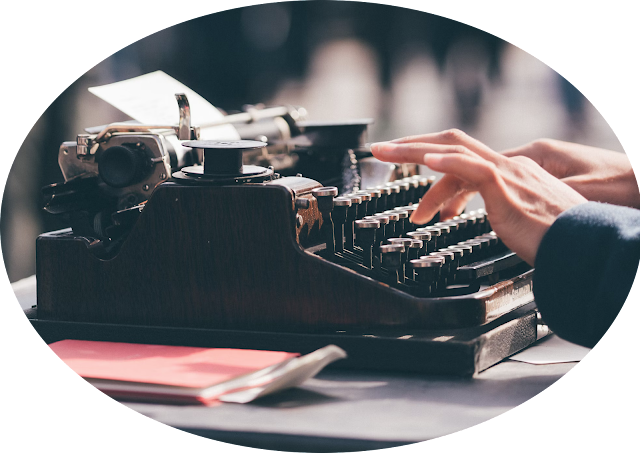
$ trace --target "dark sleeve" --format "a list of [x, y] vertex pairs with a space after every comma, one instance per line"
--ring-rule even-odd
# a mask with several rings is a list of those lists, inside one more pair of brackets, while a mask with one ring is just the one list
[[535, 262], [534, 293], [542, 318], [557, 335], [569, 341], [592, 348], [610, 327], [626, 300], [636, 274], [640, 257], [640, 210], [592, 202], [570, 208], [559, 216], [544, 236], [539, 248]]

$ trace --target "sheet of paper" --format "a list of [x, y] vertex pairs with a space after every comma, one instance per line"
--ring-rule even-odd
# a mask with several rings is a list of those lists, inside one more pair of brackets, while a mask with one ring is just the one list
[[265, 376], [258, 378], [266, 383], [247, 389], [228, 393], [221, 396], [217, 399], [224, 402], [239, 403], [248, 403], [258, 398], [300, 385], [308, 379], [312, 378], [331, 362], [348, 357], [345, 351], [334, 345], [329, 345], [304, 356], [292, 359]]
[[583, 359], [590, 350], [589, 348], [583, 347], [564, 340], [552, 334], [523, 351], [512, 356], [508, 359], [533, 364], [550, 364], [555, 363], [578, 362]]
[[[225, 116], [206, 100], [195, 92], [162, 71], [157, 71], [137, 77], [106, 85], [88, 88], [90, 92], [112, 105], [139, 122], [148, 124], [177, 125], [179, 121], [179, 110], [175, 97], [175, 93], [183, 93], [187, 95], [191, 112], [191, 125], [196, 126], [221, 120]], [[236, 140], [240, 138], [235, 128], [231, 124], [201, 129], [201, 140]]]

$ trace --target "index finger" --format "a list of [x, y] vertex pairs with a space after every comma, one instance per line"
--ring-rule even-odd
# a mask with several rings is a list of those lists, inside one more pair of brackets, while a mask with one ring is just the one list
[[500, 154], [496, 152], [481, 142], [471, 137], [459, 129], [450, 129], [441, 132], [428, 134], [410, 136], [392, 140], [391, 143], [399, 144], [418, 143], [425, 143], [441, 145], [463, 146], [473, 152], [488, 160], [494, 161], [499, 158]]

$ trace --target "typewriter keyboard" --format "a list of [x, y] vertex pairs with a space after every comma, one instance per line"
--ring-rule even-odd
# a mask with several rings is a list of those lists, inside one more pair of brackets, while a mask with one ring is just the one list
[[308, 250], [331, 261], [418, 297], [435, 297], [467, 294], [478, 291], [482, 286], [496, 283], [500, 278], [512, 276], [529, 269], [526, 263], [505, 247], [492, 230], [483, 209], [472, 211], [442, 222], [437, 217], [426, 225], [415, 225], [408, 220], [422, 197], [433, 183], [435, 177], [413, 176], [372, 188], [339, 195], [336, 187], [324, 187], [312, 191], [323, 219], [321, 231], [323, 244]]

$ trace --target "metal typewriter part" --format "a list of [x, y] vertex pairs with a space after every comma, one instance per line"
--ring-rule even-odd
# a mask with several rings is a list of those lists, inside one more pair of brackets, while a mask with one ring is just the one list
[[226, 347], [254, 347], [304, 351], [332, 343], [346, 350], [350, 358], [343, 366], [467, 375], [474, 374], [535, 341], [540, 334], [532, 292], [532, 270], [505, 247], [491, 230], [485, 211], [470, 212], [448, 221], [418, 226], [408, 221], [411, 212], [435, 179], [416, 175], [366, 189], [355, 186], [348, 192], [302, 176], [283, 176], [270, 168], [244, 164], [243, 154], [264, 148], [264, 142], [238, 140], [222, 142], [191, 140], [184, 144], [203, 156], [203, 164], [184, 167], [156, 186], [146, 202], [118, 212], [116, 225], [127, 230], [118, 244], [106, 250], [100, 237], [68, 229], [42, 234], [37, 241], [37, 308], [30, 314], [32, 324], [47, 341], [70, 338]]

